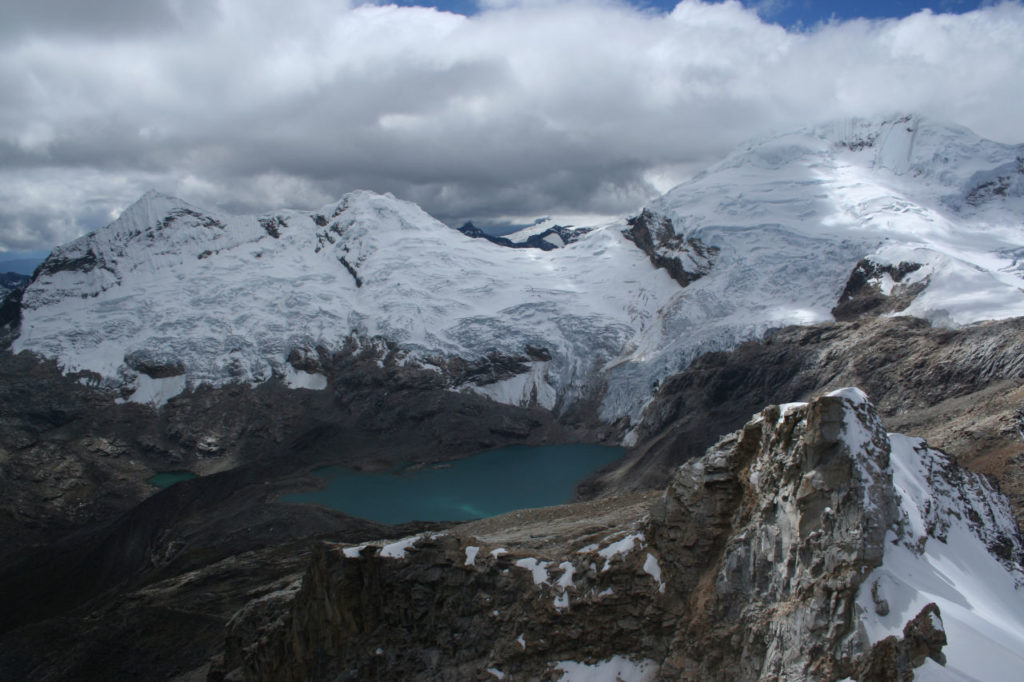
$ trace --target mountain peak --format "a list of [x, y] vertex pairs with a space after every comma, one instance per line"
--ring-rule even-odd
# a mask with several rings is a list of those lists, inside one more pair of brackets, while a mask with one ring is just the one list
[[184, 206], [190, 205], [182, 199], [159, 191], [155, 189], [149, 189], [131, 204], [123, 210], [120, 217], [141, 213], [152, 214], [156, 214], [161, 212], [165, 212], [174, 208]]
[[[24, 325], [15, 346], [55, 355], [68, 367], [88, 368], [118, 382], [125, 353], [174, 346], [190, 384], [264, 380], [288, 371], [285, 360], [295, 346], [335, 348], [351, 335], [385, 338], [426, 363], [450, 356], [470, 361], [496, 351], [515, 359], [529, 346], [544, 349], [549, 360], [481, 390], [501, 400], [529, 404], [534, 392], [546, 404], [572, 404], [600, 372], [606, 384], [601, 417], [638, 416], [658, 378], [709, 350], [726, 350], [778, 327], [831, 320], [844, 292], [857, 295], [856, 314], [906, 314], [951, 326], [1024, 314], [1022, 247], [1020, 240], [1020, 149], [978, 139], [965, 130], [903, 115], [879, 120], [851, 119], [755, 142], [649, 205], [648, 236], [623, 224], [606, 229], [567, 228], [545, 221], [503, 238], [504, 250], [448, 228], [412, 203], [366, 190], [351, 192], [313, 212], [291, 211], [252, 216], [210, 214], [160, 192], [148, 192], [109, 227], [57, 250], [40, 278], [26, 290]], [[66, 330], [70, 324], [82, 333], [71, 339]]]

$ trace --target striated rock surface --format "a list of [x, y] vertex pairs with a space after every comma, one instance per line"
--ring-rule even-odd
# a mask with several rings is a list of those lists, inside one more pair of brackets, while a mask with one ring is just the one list
[[[934, 603], [899, 624], [902, 637], [883, 638], [877, 622], [866, 628], [866, 603], [894, 618], [876, 584], [864, 582], [884, 566], [891, 540], [926, 556], [962, 518], [985, 520], [966, 527], [973, 543], [1004, 548], [998, 558], [981, 551], [983, 564], [1013, 582], [1021, 577], [1022, 542], [1006, 504], [981, 476], [965, 475], [941, 452], [921, 450], [934, 480], [920, 487], [935, 491], [934, 522], [921, 528], [910, 517], [904, 489], [894, 483], [891, 439], [862, 391], [845, 389], [806, 403], [768, 407], [741, 429], [677, 470], [662, 495], [513, 514], [388, 544], [319, 544], [300, 582], [240, 610], [230, 624], [224, 658], [211, 668], [210, 680], [429, 679], [584, 679], [602, 674], [640, 679], [759, 680], [913, 679], [912, 668], [926, 660], [943, 663], [944, 630]], [[901, 440], [897, 453], [906, 460], [909, 451]], [[1010, 597], [1024, 605], [1019, 589]]]
[[[711, 568], [686, 577], [680, 591], [691, 596], [692, 616], [675, 636], [672, 657], [665, 666], [684, 679], [838, 678], [866, 645], [856, 630], [855, 594], [865, 573], [881, 563], [886, 528], [896, 519], [896, 497], [889, 478], [889, 439], [872, 407], [852, 393], [853, 400], [843, 394], [824, 397], [805, 407], [770, 407], [739, 433], [720, 442], [705, 457], [679, 470], [666, 496], [664, 510], [655, 515], [656, 538], [664, 537], [667, 566], [677, 565], [672, 556], [680, 552], [682, 563], [703, 563], [718, 554]], [[716, 540], [706, 532], [710, 528], [723, 530]]]

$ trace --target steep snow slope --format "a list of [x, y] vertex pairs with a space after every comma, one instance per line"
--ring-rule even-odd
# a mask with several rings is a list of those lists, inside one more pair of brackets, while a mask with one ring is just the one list
[[[652, 377], [685, 363], [699, 352], [731, 346], [778, 326], [828, 320], [854, 264], [864, 257], [880, 265], [905, 263], [921, 265], [899, 283], [905, 288], [919, 282], [925, 288], [902, 313], [922, 317], [942, 326], [1024, 315], [1024, 145], [1010, 146], [983, 140], [964, 128], [906, 116], [883, 121], [850, 120], [749, 143], [716, 165], [653, 202], [649, 209], [672, 220], [677, 233], [720, 249], [711, 275], [690, 285], [666, 305], [658, 327], [639, 336], [633, 364], [626, 364], [612, 384], [623, 392], [607, 398], [605, 407], [627, 405], [629, 393], [644, 392]], [[894, 288], [891, 280], [876, 283], [886, 295]], [[649, 370], [648, 363], [661, 365], [658, 371]]]
[[[483, 383], [452, 382], [452, 389], [479, 391], [505, 402], [564, 406], [606, 383], [602, 416], [638, 415], [658, 379], [679, 370], [701, 352], [729, 348], [778, 326], [828, 320], [853, 267], [866, 258], [881, 266], [911, 264], [898, 283], [882, 268], [870, 283], [883, 294], [912, 291], [916, 296], [903, 311], [946, 325], [1024, 314], [1024, 149], [980, 140], [965, 129], [904, 117], [884, 122], [850, 121], [753, 142], [651, 204], [650, 220], [668, 219], [651, 258], [623, 234], [626, 222], [600, 226], [573, 243], [554, 250], [506, 249], [447, 228], [411, 204], [364, 191], [313, 212], [292, 211], [258, 217], [211, 214], [160, 194], [147, 194], [111, 225], [56, 250], [24, 296], [21, 332], [13, 347], [57, 358], [69, 370], [92, 370], [140, 400], [159, 402], [189, 384], [265, 380], [276, 374], [295, 386], [324, 387], [326, 381], [286, 362], [290, 353], [338, 348], [350, 335], [365, 340], [379, 335], [400, 346], [412, 361], [444, 367], [447, 358], [479, 359], [495, 351], [524, 360], [518, 374]], [[676, 249], [685, 264], [695, 252], [707, 257], [697, 278], [683, 285], [655, 261]]]
[[[956, 680], [1008, 680], [1016, 677], [1024, 667], [1024, 572], [1014, 559], [1018, 550], [993, 534], [1016, 525], [1008, 505], [979, 475], [959, 469], [946, 454], [932, 449], [920, 440], [890, 433], [893, 484], [899, 493], [901, 524], [888, 534], [883, 563], [868, 576], [857, 599], [871, 641], [902, 633], [903, 624], [930, 602], [938, 604], [949, 642], [944, 652], [947, 657], [945, 670], [930, 660], [919, 679]], [[880, 611], [875, 605], [883, 599], [887, 608]]]

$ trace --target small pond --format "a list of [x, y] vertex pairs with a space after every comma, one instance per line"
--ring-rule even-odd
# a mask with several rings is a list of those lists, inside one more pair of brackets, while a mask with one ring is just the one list
[[458, 521], [489, 517], [517, 509], [555, 505], [570, 502], [575, 494], [576, 485], [590, 474], [625, 455], [624, 448], [583, 444], [544, 446], [513, 446], [489, 451], [434, 467], [403, 469], [390, 473], [362, 473], [343, 467], [327, 467], [315, 470], [312, 474], [326, 481], [326, 489], [285, 495], [278, 499], [283, 502], [320, 504], [358, 517], [389, 524], [411, 521]]
[[160, 488], [166, 488], [179, 482], [197, 478], [197, 475], [189, 471], [181, 470], [158, 473], [147, 479], [146, 482]]

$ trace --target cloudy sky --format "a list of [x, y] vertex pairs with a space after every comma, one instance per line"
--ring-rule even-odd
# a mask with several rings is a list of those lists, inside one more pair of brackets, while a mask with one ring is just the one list
[[749, 137], [844, 116], [913, 111], [961, 123], [984, 136], [1006, 142], [1024, 142], [1024, 7], [1018, 2], [822, 2], [775, 0], [715, 3], [606, 0], [452, 0], [430, 8], [322, 0], [99, 0], [0, 0], [0, 253], [47, 249], [107, 223], [143, 192], [152, 187], [204, 207], [235, 212], [318, 207], [357, 187], [385, 191], [416, 202], [444, 222], [501, 223], [546, 215], [626, 214]]

